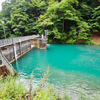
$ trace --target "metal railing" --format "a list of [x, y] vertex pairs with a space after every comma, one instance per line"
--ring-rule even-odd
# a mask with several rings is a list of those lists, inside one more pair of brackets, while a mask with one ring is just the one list
[[0, 46], [8, 44], [13, 44], [13, 42], [16, 43], [20, 41], [23, 41], [36, 38], [40, 36], [38, 35], [32, 35], [30, 36], [26, 36], [14, 38], [8, 39], [0, 39]]
[[4, 45], [9, 43], [10, 45], [12, 43], [12, 39], [1, 39], [0, 41], [0, 45]]
[[6, 66], [10, 72], [12, 69], [15, 74], [16, 72], [15, 70], [10, 63], [3, 54], [0, 54], [1, 57], [2, 55], [2, 61], [5, 66], [6, 64]]

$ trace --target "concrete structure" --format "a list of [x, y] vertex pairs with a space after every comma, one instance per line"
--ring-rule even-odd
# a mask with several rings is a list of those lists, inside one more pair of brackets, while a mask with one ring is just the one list
[[41, 49], [46, 49], [47, 47], [47, 39], [45, 34], [45, 38], [42, 34], [42, 40], [39, 35], [33, 35], [31, 36], [27, 36], [14, 38], [8, 39], [1, 39], [0, 42], [0, 75], [3, 75], [4, 76], [11, 71], [12, 68], [14, 72], [16, 73], [16, 72], [12, 66], [11, 68], [11, 64], [10, 63], [14, 62], [16, 60], [32, 49], [37, 45], [38, 45], [38, 48]]
[[38, 42], [39, 35], [31, 35], [33, 36], [28, 36], [15, 38], [3, 40], [0, 40], [0, 46], [2, 54], [6, 57], [9, 62], [11, 63], [16, 60], [28, 51], [30, 50], [37, 45], [37, 40]]
[[4, 76], [3, 77], [7, 76], [7, 75], [10, 71], [7, 69], [6, 65], [2, 65], [2, 67], [0, 64], [0, 76]]
[[16, 72], [13, 67], [12, 67], [10, 63], [14, 62], [16, 60], [32, 49], [37, 45], [38, 38], [41, 36], [37, 35], [31, 35], [33, 36], [28, 36], [15, 38], [9, 39], [1, 39], [0, 42], [0, 75], [5, 76], [6, 76], [12, 69], [15, 74]]
[[48, 32], [48, 30], [45, 30], [45, 37], [42, 33], [42, 38], [39, 38], [38, 41], [38, 48], [41, 49], [46, 49], [47, 48], [47, 44], [48, 36], [47, 38]]
[[38, 48], [41, 49], [46, 49], [47, 47], [47, 39], [38, 39]]
[[15, 75], [17, 73], [13, 67], [11, 65], [4, 55], [0, 52], [0, 62], [1, 60], [0, 67], [0, 77], [2, 75], [4, 77], [9, 73], [11, 72], [9, 71], [13, 71]]

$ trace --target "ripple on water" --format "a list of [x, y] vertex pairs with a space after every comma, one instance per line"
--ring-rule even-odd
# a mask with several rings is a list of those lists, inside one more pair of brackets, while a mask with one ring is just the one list
[[[71, 45], [51, 44], [50, 46], [49, 44], [47, 50], [39, 50], [36, 48], [32, 50], [25, 55], [16, 62], [13, 63], [13, 65], [17, 71], [20, 75], [23, 81], [27, 83], [29, 80], [30, 75], [34, 69], [34, 86], [38, 85], [43, 74], [47, 69], [49, 65], [49, 73], [51, 74], [48, 81], [49, 81], [50, 84], [54, 84], [55, 88], [62, 92], [62, 90], [65, 90], [70, 93], [75, 95], [80, 91], [86, 94], [92, 94], [92, 95], [97, 92], [99, 93], [100, 91], [100, 65], [99, 61], [100, 57], [100, 47], [95, 46], [81, 45]], [[26, 77], [26, 81], [25, 79], [24, 77]]]

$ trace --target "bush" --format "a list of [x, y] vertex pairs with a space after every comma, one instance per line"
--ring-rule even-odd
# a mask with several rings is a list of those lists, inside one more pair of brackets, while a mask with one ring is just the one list
[[92, 40], [91, 39], [90, 44], [94, 44], [96, 43]]
[[71, 37], [70, 37], [67, 42], [67, 43], [71, 43], [72, 44], [76, 43], [76, 40]]
[[52, 43], [52, 39], [50, 39], [49, 38], [48, 43]]
[[[43, 78], [41, 80], [40, 86], [37, 88], [32, 89], [32, 78], [33, 78], [31, 74], [30, 85], [29, 90], [26, 89], [22, 82], [18, 81], [18, 78], [14, 77], [10, 75], [8, 75], [4, 80], [1, 76], [0, 79], [0, 100], [73, 100], [66, 92], [64, 97], [60, 97], [58, 92], [56, 91], [54, 91], [53, 86], [51, 86], [47, 84], [47, 80], [49, 76], [48, 73], [50, 72], [47, 70], [46, 74], [45, 72]], [[100, 100], [100, 96], [96, 95], [94, 98], [87, 96], [83, 96], [85, 95], [80, 92], [79, 97], [78, 95], [77, 100]]]
[[20, 81], [19, 82], [18, 84], [17, 81], [16, 77], [14, 77], [10, 75], [9, 75], [4, 79], [1, 78], [0, 81], [0, 85], [2, 85], [2, 88], [0, 88], [0, 99], [7, 100], [7, 99], [12, 100], [17, 100], [22, 98], [27, 91], [26, 89]]

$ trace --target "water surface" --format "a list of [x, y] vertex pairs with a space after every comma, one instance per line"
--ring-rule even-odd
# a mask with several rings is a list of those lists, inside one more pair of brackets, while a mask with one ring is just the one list
[[39, 82], [39, 81], [43, 74], [47, 69], [49, 66], [49, 71], [51, 75], [50, 75], [49, 79], [49, 83], [54, 85], [59, 88], [62, 89], [61, 87], [65, 88], [63, 89], [67, 88], [68, 91], [72, 93], [80, 91], [80, 89], [83, 89], [85, 93], [90, 94], [97, 92], [100, 92], [100, 47], [96, 46], [86, 45], [75, 45], [57, 44], [50, 44], [52, 45], [48, 45], [47, 50], [40, 50], [37, 48], [35, 48], [29, 52], [19, 59], [18, 60], [18, 61], [13, 63], [14, 68], [15, 68], [20, 75], [21, 77], [25, 76], [29, 79], [30, 75], [34, 69], [34, 81], [35, 83]]

